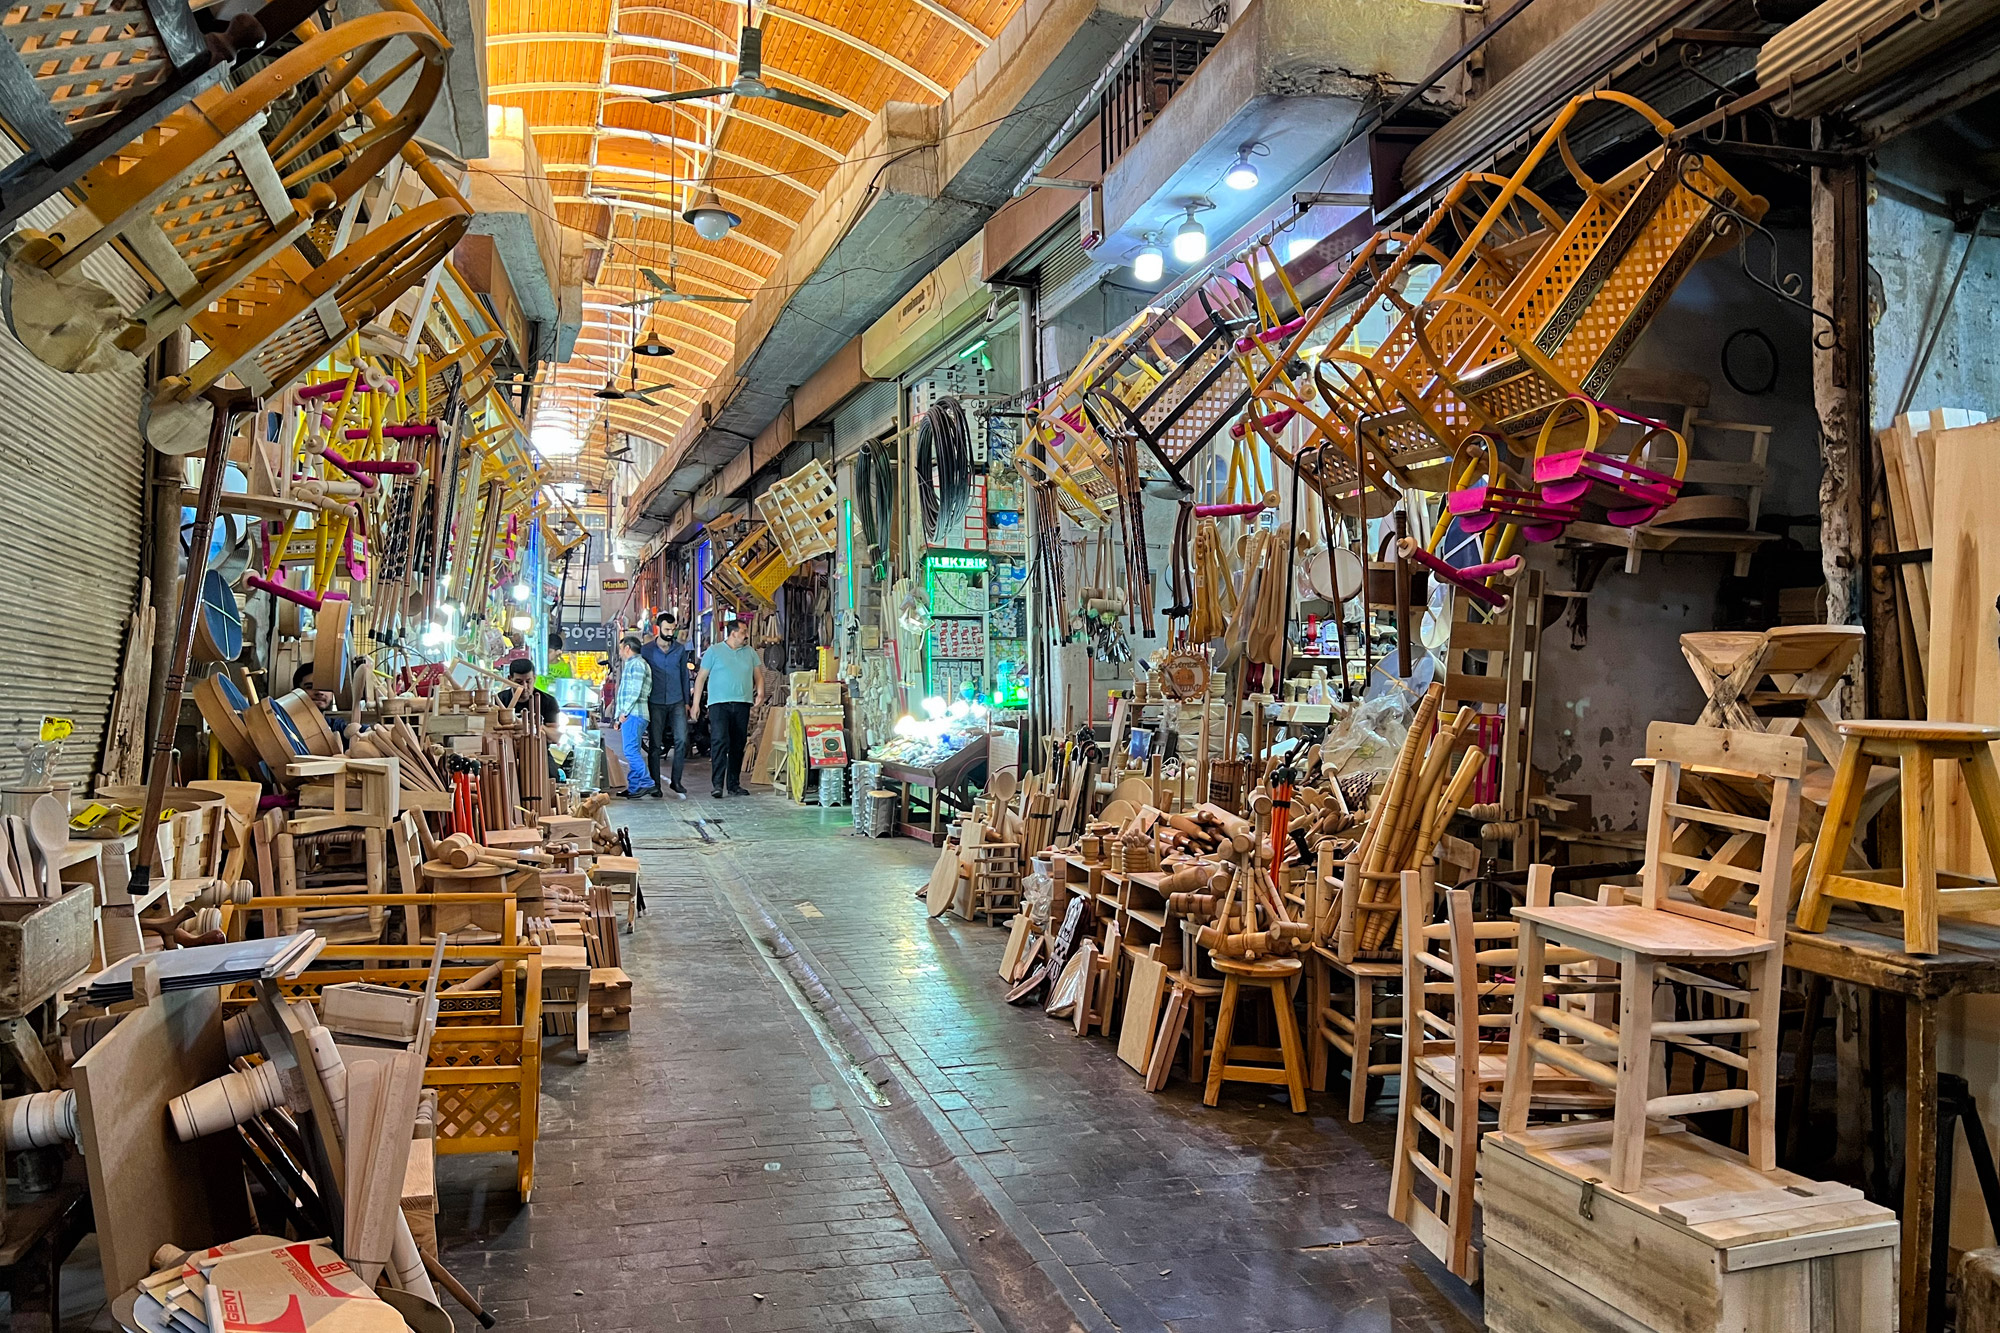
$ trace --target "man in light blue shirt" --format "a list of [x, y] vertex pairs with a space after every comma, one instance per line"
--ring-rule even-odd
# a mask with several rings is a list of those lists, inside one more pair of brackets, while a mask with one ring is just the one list
[[718, 800], [726, 795], [747, 796], [751, 794], [740, 785], [751, 707], [762, 702], [764, 670], [760, 654], [748, 645], [749, 629], [742, 620], [731, 620], [725, 627], [723, 642], [712, 645], [702, 657], [693, 692], [692, 721], [700, 720], [705, 695], [708, 699], [710, 716], [712, 795]]

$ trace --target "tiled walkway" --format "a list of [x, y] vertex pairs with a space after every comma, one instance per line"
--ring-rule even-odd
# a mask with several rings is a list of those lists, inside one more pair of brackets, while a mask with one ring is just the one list
[[1302, 1118], [1257, 1091], [1234, 1089], [1211, 1111], [1185, 1081], [1149, 1096], [1103, 1038], [1080, 1039], [1033, 1008], [1008, 1008], [995, 972], [1004, 932], [957, 921], [929, 922], [913, 897], [933, 858], [917, 843], [852, 838], [846, 816], [764, 795], [747, 800], [619, 803], [642, 858], [649, 911], [625, 945], [634, 987], [632, 1032], [599, 1038], [587, 1066], [553, 1043], [545, 1069], [542, 1134], [533, 1202], [521, 1206], [502, 1158], [444, 1158], [440, 1225], [448, 1263], [489, 1302], [507, 1330], [988, 1330], [1460, 1330], [1478, 1328], [1475, 1301], [1386, 1217], [1387, 1106], [1354, 1134], [1325, 1096]]

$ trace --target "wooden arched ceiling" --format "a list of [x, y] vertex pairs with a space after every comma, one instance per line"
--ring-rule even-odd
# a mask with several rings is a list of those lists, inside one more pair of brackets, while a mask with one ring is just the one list
[[[488, 76], [491, 101], [522, 108], [549, 176], [560, 221], [598, 237], [607, 250], [596, 284], [585, 292], [584, 328], [570, 363], [542, 370], [534, 424], [573, 431], [587, 455], [601, 456], [609, 428], [669, 443], [728, 364], [741, 305], [676, 302], [636, 312], [624, 304], [651, 292], [638, 269], [667, 273], [670, 248], [678, 261], [678, 286], [687, 294], [752, 296], [764, 285], [833, 173], [887, 102], [936, 103], [965, 76], [1021, 0], [779, 0], [754, 6], [763, 33], [766, 82], [848, 108], [848, 116], [835, 118], [765, 100], [722, 98], [654, 106], [643, 99], [651, 93], [728, 84], [735, 77], [741, 0], [578, 0], [558, 6], [521, 0], [491, 0], [488, 12]], [[702, 241], [678, 215], [706, 186], [744, 221], [720, 242]], [[609, 380], [628, 386], [636, 359], [638, 384], [674, 386], [653, 395], [658, 406], [592, 397]], [[634, 335], [650, 328], [677, 350], [670, 358], [632, 358]]]

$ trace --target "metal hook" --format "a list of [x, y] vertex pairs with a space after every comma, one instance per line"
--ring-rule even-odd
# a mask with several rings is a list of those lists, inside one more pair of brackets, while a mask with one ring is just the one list
[[[1738, 209], [1709, 194], [1693, 182], [1692, 175], [1706, 163], [1700, 154], [1689, 153], [1679, 167], [1680, 183], [1692, 193], [1712, 206], [1720, 215], [1711, 223], [1717, 236], [1726, 236], [1732, 226], [1742, 227], [1744, 235], [1739, 247], [1742, 270], [1751, 281], [1791, 305], [1803, 310], [1827, 326], [1814, 332], [1814, 344], [1822, 350], [1831, 350], [1839, 345], [1838, 334], [1832, 315], [1815, 307], [1805, 294], [1805, 280], [1797, 273], [1780, 273], [1777, 263], [1777, 239], [1771, 231]], [[1769, 247], [1768, 276], [1760, 275], [1752, 266], [1748, 243], [1752, 233], [1762, 237]]]

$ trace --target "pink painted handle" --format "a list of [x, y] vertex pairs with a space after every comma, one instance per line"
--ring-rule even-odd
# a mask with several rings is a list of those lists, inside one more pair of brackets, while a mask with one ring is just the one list
[[1239, 338], [1234, 346], [1238, 352], [1247, 352], [1257, 341], [1267, 345], [1284, 340], [1297, 330], [1304, 322], [1303, 316], [1267, 330], [1260, 330], [1257, 334]]
[[[382, 427], [383, 437], [396, 439], [415, 438], [436, 438], [440, 432], [435, 424], [420, 424], [418, 425], [394, 425]], [[362, 440], [370, 438], [372, 431], [363, 429], [348, 429], [345, 433], [345, 437], [350, 440]]]
[[[1473, 598], [1497, 610], [1506, 607], [1508, 596], [1489, 589], [1468, 570], [1461, 570], [1440, 559], [1410, 539], [1404, 538], [1398, 544], [1399, 552], [1407, 559], [1423, 567]], [[1512, 561], [1518, 562], [1520, 557], [1511, 557]]]
[[322, 454], [323, 458], [351, 477], [366, 489], [374, 489], [379, 483], [375, 477], [358, 473], [353, 465], [339, 452], [328, 447]]
[[[1278, 430], [1289, 424], [1296, 414], [1296, 409], [1285, 408], [1258, 419], [1259, 426], [1266, 430]], [[1246, 432], [1246, 424], [1240, 420], [1230, 427], [1231, 438], [1242, 439]]]
[[315, 611], [320, 608], [323, 598], [316, 594], [291, 588], [284, 584], [255, 574], [246, 576], [246, 585], [255, 590], [267, 592]]
[[1234, 504], [1196, 506], [1194, 512], [1197, 517], [1233, 517], [1259, 513], [1270, 507], [1262, 503], [1240, 503]]
[[352, 475], [395, 475], [404, 476], [417, 474], [421, 470], [418, 462], [407, 460], [351, 460], [345, 469]]

